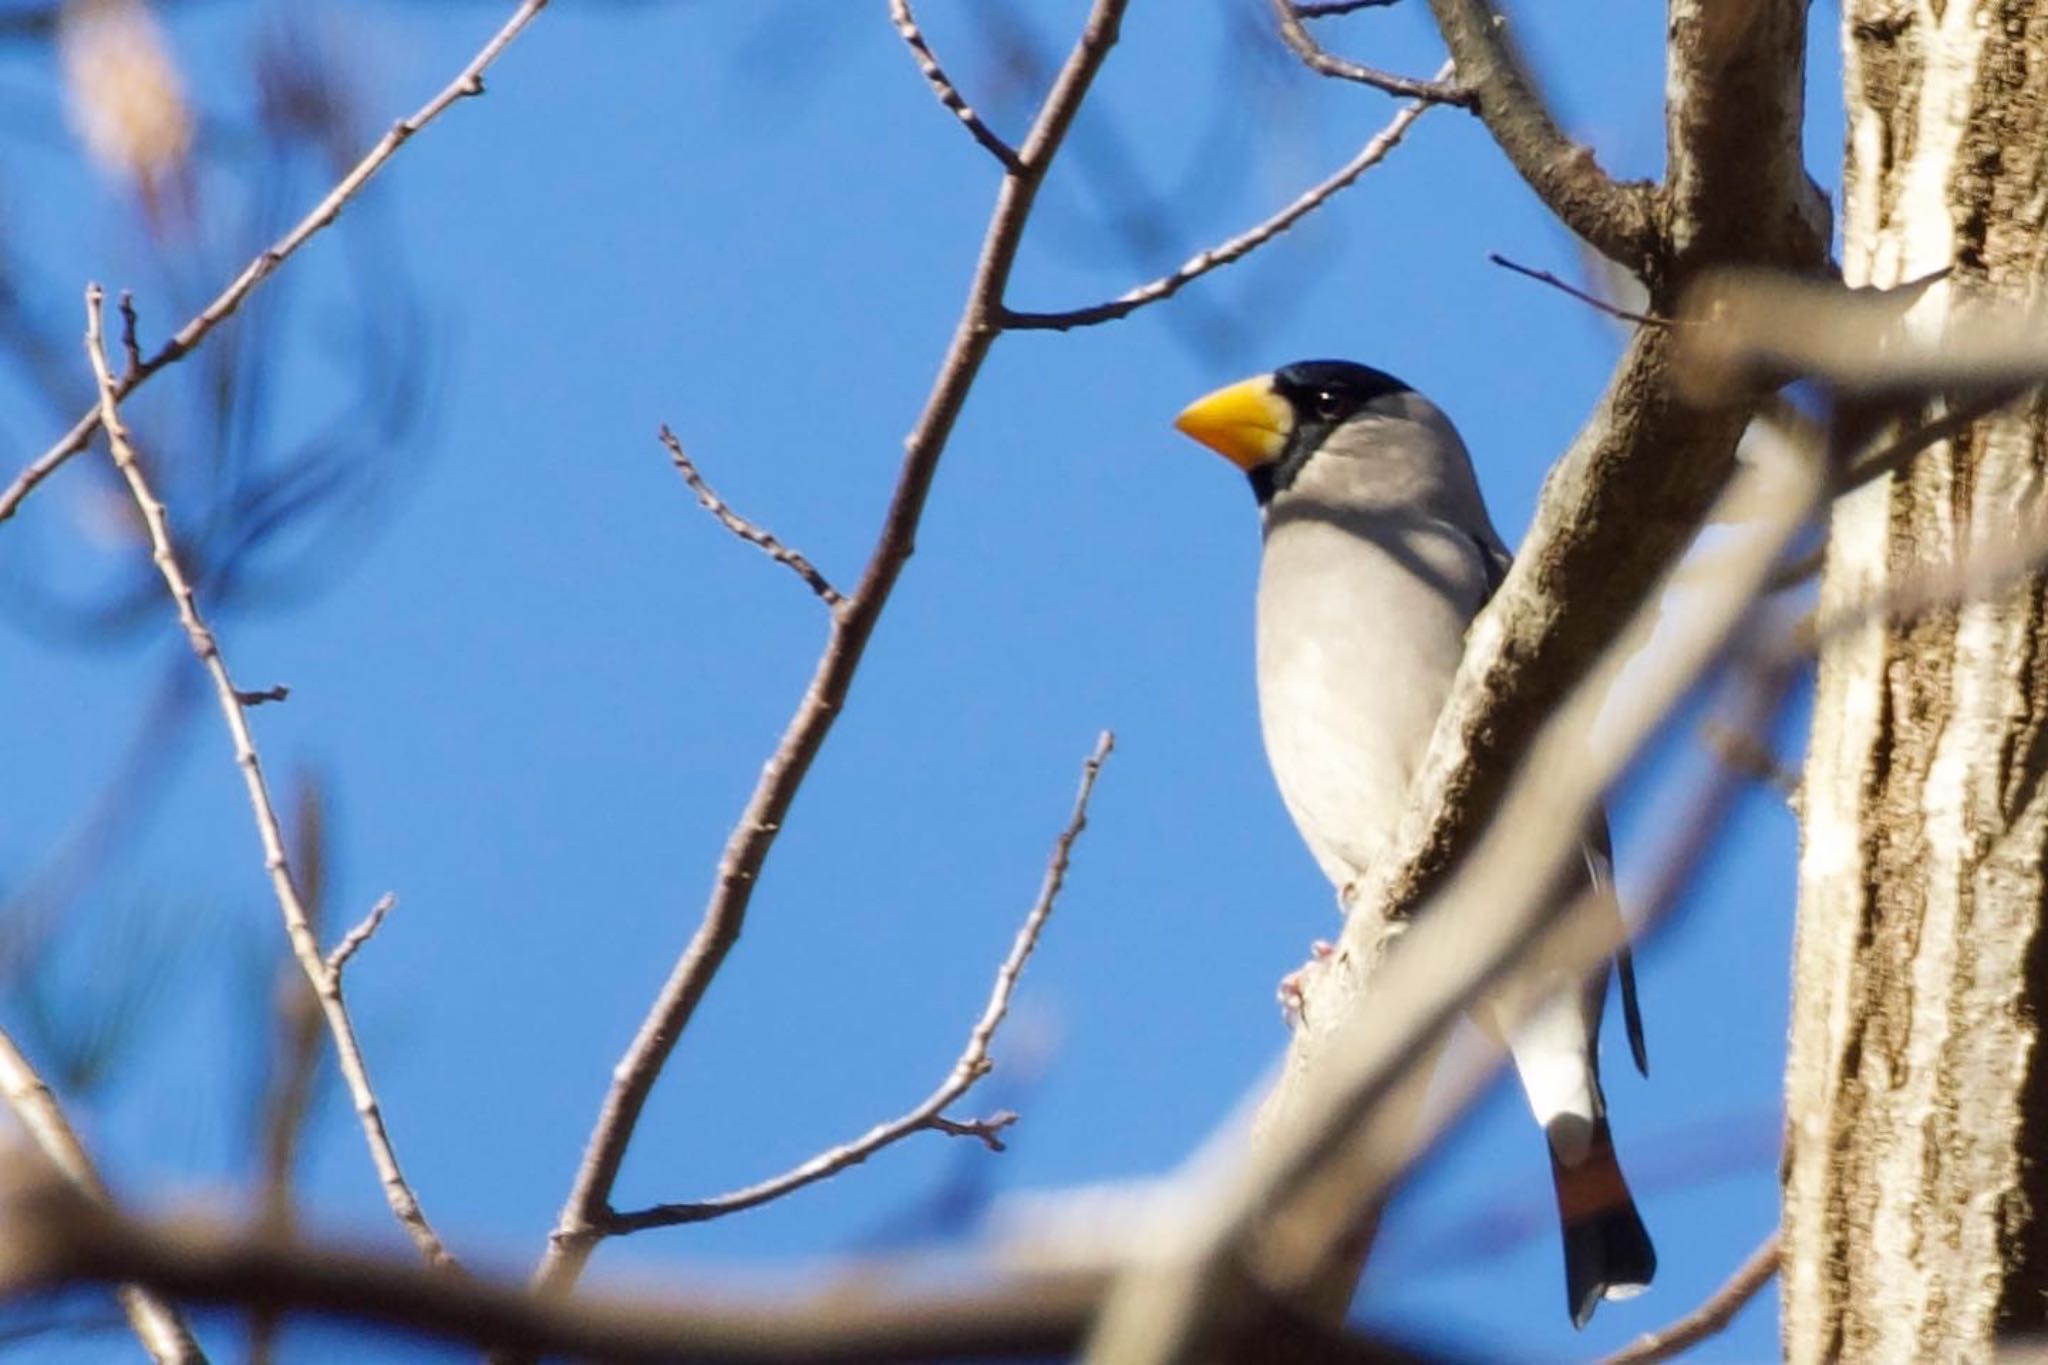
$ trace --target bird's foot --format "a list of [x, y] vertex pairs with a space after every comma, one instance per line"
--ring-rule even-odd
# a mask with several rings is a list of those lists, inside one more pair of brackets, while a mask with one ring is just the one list
[[1311, 974], [1321, 969], [1335, 953], [1334, 945], [1326, 941], [1316, 940], [1310, 945], [1311, 960], [1282, 978], [1276, 992], [1285, 1019], [1290, 1027], [1297, 1027], [1302, 1022], [1305, 999], [1305, 984]]

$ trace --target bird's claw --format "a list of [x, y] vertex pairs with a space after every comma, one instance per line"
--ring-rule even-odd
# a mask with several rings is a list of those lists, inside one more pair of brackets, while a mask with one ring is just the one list
[[1335, 952], [1334, 946], [1325, 940], [1316, 940], [1310, 946], [1311, 960], [1283, 977], [1278, 985], [1276, 993], [1285, 1020], [1290, 1027], [1297, 1027], [1303, 1021], [1305, 1000], [1305, 983], [1310, 974], [1326, 965]]

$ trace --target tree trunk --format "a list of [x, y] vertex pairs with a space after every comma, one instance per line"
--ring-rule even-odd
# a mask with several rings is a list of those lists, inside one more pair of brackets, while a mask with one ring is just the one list
[[[2048, 1083], [2037, 1054], [2048, 969], [2041, 929], [2048, 822], [2048, 624], [2038, 581], [1995, 598], [1839, 636], [1823, 651], [1807, 772], [1788, 1096], [1782, 1332], [1788, 1360], [1987, 1360], [1997, 1334], [2047, 1326]], [[1847, 136], [1843, 270], [1850, 285], [1888, 285], [1954, 267], [1918, 306], [1913, 323], [1937, 328], [1958, 291], [2025, 299], [2041, 287], [2048, 190], [2048, 13], [2033, 1], [1844, 0]], [[1847, 607], [1899, 582], [1934, 573], [2035, 510], [2044, 474], [2044, 407], [2030, 401], [1919, 457], [1907, 472], [1840, 500], [1833, 512], [1822, 603]]]

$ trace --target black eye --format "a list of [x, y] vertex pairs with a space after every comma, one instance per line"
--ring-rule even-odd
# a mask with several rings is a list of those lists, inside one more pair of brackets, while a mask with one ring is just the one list
[[1311, 406], [1316, 418], [1326, 421], [1333, 421], [1343, 416], [1346, 406], [1341, 395], [1330, 389], [1320, 389], [1311, 394]]

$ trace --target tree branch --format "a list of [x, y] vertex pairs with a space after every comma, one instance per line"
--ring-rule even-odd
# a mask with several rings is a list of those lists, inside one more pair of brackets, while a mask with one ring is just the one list
[[1391, 7], [1400, 0], [1298, 0], [1293, 6], [1295, 14], [1304, 19], [1314, 19], [1344, 15], [1370, 8]]
[[1661, 199], [1663, 243], [1670, 256], [1651, 283], [1655, 311], [1667, 311], [1675, 295], [1701, 269], [1754, 259], [1818, 271], [1828, 261], [1831, 233], [1829, 203], [1806, 174], [1802, 149], [1807, 0], [1670, 0], [1668, 14], [1666, 177]]
[[1651, 1365], [1674, 1357], [1726, 1329], [1741, 1310], [1777, 1274], [1780, 1260], [1780, 1233], [1775, 1229], [1722, 1286], [1692, 1312], [1658, 1331], [1646, 1334], [1625, 1348], [1606, 1357], [1599, 1365]]
[[1005, 1017], [1023, 968], [1031, 956], [1063, 886], [1073, 846], [1087, 823], [1088, 806], [1099, 771], [1115, 746], [1112, 733], [1104, 731], [1086, 762], [1069, 820], [1055, 842], [1038, 895], [998, 971], [992, 992], [962, 1051], [946, 1078], [922, 1103], [896, 1120], [877, 1126], [855, 1140], [829, 1150], [775, 1178], [715, 1198], [693, 1203], [656, 1205], [641, 1211], [613, 1214], [605, 1231], [615, 1234], [701, 1222], [759, 1206], [860, 1163], [882, 1149], [920, 1131], [935, 1130], [954, 1136], [978, 1137], [996, 1151], [1003, 1148], [998, 1134], [1017, 1117], [1007, 1111], [985, 1119], [961, 1122], [947, 1119], [943, 1113], [994, 1068], [989, 1055], [995, 1034]]
[[356, 953], [374, 936], [396, 903], [394, 894], [386, 893], [376, 901], [363, 920], [349, 930], [328, 956], [325, 964], [327, 972], [338, 981], [345, 967]]
[[[0, 1031], [0, 1094], [32, 1142], [50, 1164], [53, 1176], [67, 1182], [71, 1196], [87, 1208], [110, 1206], [108, 1190], [50, 1088], [5, 1031]], [[131, 1329], [157, 1365], [204, 1365], [205, 1358], [177, 1311], [153, 1290], [124, 1277], [109, 1277], [116, 1281], [116, 1292]]]
[[[1102, 304], [1057, 312], [1004, 312], [1003, 327], [1018, 330], [1065, 330], [1120, 319], [1148, 305], [1167, 299], [1203, 275], [1239, 260], [1282, 233], [1355, 182], [1396, 147], [1416, 120], [1432, 106], [1430, 101], [1417, 101], [1402, 108], [1350, 161], [1275, 214], [1246, 231], [1192, 257], [1178, 269]], [[1453, 68], [1447, 62], [1438, 77], [1447, 76]]]
[[[594, 1296], [556, 1300], [487, 1277], [460, 1276], [372, 1253], [241, 1234], [198, 1219], [145, 1223], [97, 1206], [53, 1182], [26, 1184], [16, 1178], [0, 1206], [0, 1297], [90, 1283], [143, 1278], [186, 1300], [232, 1308], [336, 1317], [487, 1349], [571, 1359], [656, 1365], [886, 1365], [977, 1360], [1031, 1361], [1067, 1357], [1077, 1348], [1102, 1297], [1105, 1279], [1098, 1271], [1007, 1276], [989, 1284], [962, 1283], [957, 1262], [909, 1287], [893, 1288], [882, 1267], [863, 1267], [808, 1294], [791, 1294], [785, 1283], [751, 1292], [635, 1300]], [[1330, 1331], [1271, 1300], [1251, 1302], [1228, 1346], [1243, 1360], [1263, 1351], [1302, 1365], [1445, 1365], [1445, 1356], [1425, 1356], [1378, 1339]]]
[[1573, 141], [1559, 128], [1508, 39], [1506, 20], [1485, 0], [1430, 0], [1431, 8], [1460, 80], [1477, 97], [1476, 111], [1515, 170], [1565, 226], [1610, 259], [1642, 277], [1655, 273], [1661, 242], [1659, 193], [1646, 182], [1617, 183], [1599, 167], [1591, 150]]
[[954, 423], [1001, 327], [1004, 294], [1037, 192], [1117, 34], [1128, 0], [1094, 0], [1079, 38], [1051, 87], [1018, 154], [1018, 168], [1003, 178], [961, 319], [923, 411], [909, 436], [895, 489], [860, 583], [835, 612], [831, 632], [805, 693], [727, 842], [702, 920], [617, 1067], [571, 1189], [535, 1278], [543, 1288], [560, 1290], [575, 1282], [604, 1231], [617, 1174], [657, 1076], [740, 933], [758, 878], [805, 776], [837, 719], [872, 634], [912, 550], [923, 508]]
[[1632, 311], [1620, 307], [1567, 282], [1552, 272], [1523, 265], [1497, 252], [1490, 252], [1487, 259], [1494, 265], [1549, 286], [1611, 318], [1638, 325], [1663, 328], [1673, 325], [1671, 319], [1651, 314]]
[[245, 705], [216, 639], [199, 612], [195, 594], [176, 556], [165, 506], [155, 495], [137, 458], [119, 410], [118, 382], [109, 368], [102, 332], [102, 291], [96, 283], [86, 290], [86, 350], [99, 390], [98, 420], [106, 433], [113, 460], [126, 483], [147, 530], [155, 564], [171, 596], [191, 648], [209, 676], [232, 743], [263, 850], [265, 866], [294, 955], [318, 999], [388, 1205], [424, 1257], [434, 1264], [452, 1263], [401, 1172], [342, 994], [339, 974], [323, 960], [310, 916], [296, 885], [276, 811], [248, 723]]
[[[409, 117], [397, 122], [368, 154], [290, 231], [251, 261], [225, 289], [160, 348], [144, 360], [131, 350], [127, 369], [114, 385], [114, 399], [123, 401], [158, 372], [189, 354], [216, 327], [232, 315], [255, 289], [313, 237], [336, 220], [345, 206], [415, 134], [460, 100], [484, 93], [483, 74], [550, 0], [523, 0], [516, 11], [448, 86]], [[26, 496], [74, 455], [86, 448], [101, 425], [101, 409], [96, 406], [80, 417], [70, 430], [17, 476], [0, 495], [0, 523], [13, 516]]]
[[838, 608], [845, 598], [804, 555], [786, 546], [771, 533], [740, 515], [712, 489], [691, 460], [670, 427], [664, 424], [658, 435], [669, 451], [673, 463], [701, 504], [721, 525], [741, 539], [759, 548], [773, 560], [790, 569], [830, 608]]
[[1469, 87], [1451, 82], [1451, 68], [1446, 70], [1427, 82], [1394, 74], [1337, 57], [1323, 49], [1302, 22], [1303, 15], [1293, 0], [1272, 0], [1272, 7], [1282, 39], [1304, 64], [1321, 75], [1360, 83], [1393, 95], [1469, 108], [1476, 106], [1476, 95]]
[[915, 59], [922, 74], [943, 106], [953, 113], [976, 141], [995, 158], [1007, 173], [1014, 174], [1022, 170], [1017, 153], [976, 114], [944, 71], [917, 24], [909, 0], [890, 0], [890, 15], [893, 24]]

